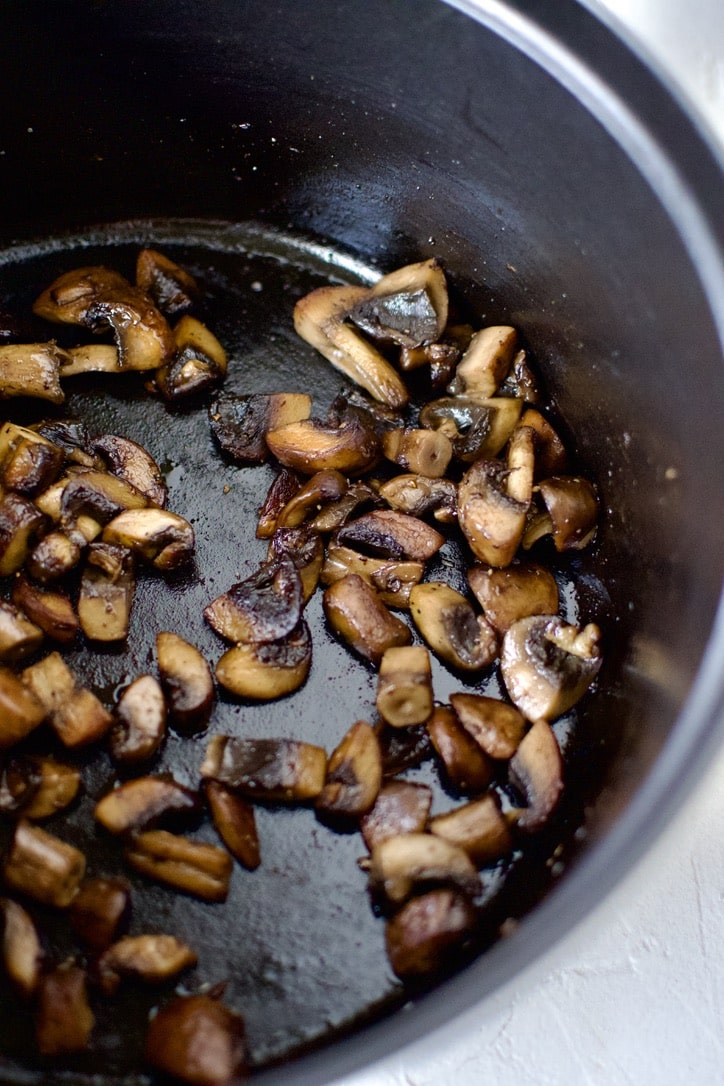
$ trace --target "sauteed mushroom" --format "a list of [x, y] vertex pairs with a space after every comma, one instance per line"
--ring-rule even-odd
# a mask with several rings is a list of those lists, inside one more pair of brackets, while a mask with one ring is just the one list
[[362, 419], [361, 414], [351, 414], [341, 420], [326, 423], [310, 417], [266, 432], [266, 444], [280, 464], [311, 476], [319, 471], [332, 469], [347, 474], [354, 475], [366, 470], [378, 459], [380, 449], [378, 437], [373, 427]]
[[277, 641], [291, 633], [300, 620], [302, 604], [302, 589], [300, 575], [289, 557], [282, 555], [264, 564], [247, 579], [232, 586], [228, 591], [211, 602], [204, 610], [204, 618], [214, 630], [230, 642], [261, 643]]
[[439, 970], [448, 962], [452, 951], [460, 946], [474, 932], [476, 917], [475, 910], [467, 897], [453, 890], [443, 888], [421, 895], [408, 902], [387, 922], [385, 935], [387, 954], [393, 971], [402, 979], [424, 976]]
[[216, 337], [201, 321], [187, 314], [183, 316], [173, 330], [175, 352], [155, 373], [156, 386], [167, 401], [173, 402], [202, 393], [218, 385], [225, 378], [227, 367], [227, 357], [226, 352]]
[[135, 287], [127, 285], [102, 291], [92, 299], [85, 310], [81, 323], [95, 331], [110, 326], [115, 335], [119, 365], [122, 370], [149, 370], [158, 369], [171, 358], [175, 349], [174, 336], [166, 320], [145, 292]]
[[121, 929], [126, 926], [130, 918], [131, 906], [131, 896], [130, 887], [126, 880], [116, 877], [100, 877], [84, 879], [68, 910], [68, 917], [71, 927], [83, 945], [95, 952], [101, 952], [113, 943]]
[[509, 766], [509, 777], [511, 782], [525, 797], [527, 805], [519, 814], [516, 824], [519, 829], [528, 832], [536, 832], [547, 822], [559, 802], [563, 789], [563, 764], [559, 747], [552, 729], [546, 721], [542, 719], [536, 722], [521, 742]]
[[28, 619], [26, 615], [15, 606], [0, 600], [0, 663], [16, 663], [33, 653], [41, 644], [43, 640], [43, 630]]
[[43, 529], [47, 523], [45, 515], [28, 499], [10, 492], [4, 495], [0, 500], [0, 576], [5, 576], [17, 572], [23, 565], [28, 557], [33, 541]]
[[385, 651], [393, 646], [408, 644], [411, 639], [410, 630], [404, 623], [390, 612], [373, 589], [358, 574], [348, 574], [328, 586], [323, 595], [324, 611], [330, 626], [360, 655], [373, 664], [379, 663]]
[[433, 697], [430, 659], [427, 650], [421, 646], [400, 646], [387, 648], [380, 662], [376, 701], [377, 709], [384, 720], [393, 727], [404, 727], [425, 723], [433, 712]]
[[253, 805], [234, 793], [231, 789], [217, 781], [206, 779], [204, 789], [214, 825], [224, 844], [233, 856], [249, 870], [255, 870], [261, 862], [260, 848]]
[[294, 800], [301, 801], [315, 799], [324, 787], [327, 763], [326, 751], [316, 745], [289, 739], [241, 739], [223, 735], [215, 735], [210, 742], [200, 771], [203, 778], [215, 780], [249, 796], [265, 800]]
[[503, 462], [495, 460], [477, 460], [463, 477], [458, 490], [458, 517], [461, 528], [475, 556], [491, 566], [504, 567], [511, 562], [522, 540], [528, 503], [518, 500], [508, 492], [509, 470]]
[[101, 642], [123, 641], [128, 635], [131, 611], [136, 582], [133, 556], [128, 547], [102, 542], [90, 544], [81, 579], [78, 601], [78, 618], [83, 632], [88, 639]]
[[421, 518], [431, 511], [435, 520], [449, 524], [455, 522], [457, 509], [457, 485], [449, 479], [434, 479], [418, 474], [411, 473], [397, 476], [380, 485], [379, 494], [394, 510]]
[[167, 497], [167, 487], [159, 467], [147, 451], [135, 442], [127, 438], [109, 434], [94, 439], [91, 446], [94, 452], [102, 457], [107, 464], [110, 472], [124, 480], [147, 498], [148, 502], [161, 508], [165, 508]]
[[349, 312], [350, 319], [367, 334], [377, 339], [388, 340], [408, 349], [437, 341], [444, 331], [448, 314], [448, 294], [444, 272], [437, 260], [431, 259], [397, 269], [379, 279], [371, 289]]
[[467, 575], [468, 582], [474, 594], [483, 608], [486, 618], [501, 636], [518, 619], [537, 614], [553, 614], [558, 610], [559, 598], [557, 583], [550, 571], [540, 565], [532, 563], [518, 563], [502, 569], [477, 565], [470, 568]]
[[375, 510], [344, 525], [336, 534], [335, 543], [361, 550], [368, 553], [394, 559], [404, 559], [423, 562], [432, 557], [444, 543], [444, 536], [420, 519], [392, 510]]
[[146, 934], [124, 937], [106, 949], [97, 961], [97, 971], [104, 994], [114, 994], [124, 975], [139, 979], [148, 984], [159, 984], [174, 977], [197, 962], [197, 955], [187, 944], [173, 936], [165, 934]]
[[292, 693], [306, 681], [312, 661], [312, 638], [307, 624], [302, 620], [293, 631], [285, 637], [269, 642], [239, 643], [222, 655], [216, 666], [216, 677], [221, 686], [234, 695], [254, 701], [275, 700]]
[[400, 609], [408, 609], [411, 588], [420, 582], [424, 572], [424, 564], [419, 561], [398, 561], [362, 555], [353, 549], [333, 544], [329, 545], [320, 578], [325, 585], [329, 585], [351, 574], [359, 576], [378, 593], [380, 601], [388, 607]]
[[112, 718], [91, 690], [78, 685], [75, 675], [57, 651], [25, 669], [22, 678], [43, 708], [50, 724], [66, 747], [77, 748], [90, 744], [103, 736], [112, 724]]
[[446, 706], [436, 706], [431, 717], [427, 723], [428, 732], [435, 750], [441, 761], [450, 784], [456, 789], [462, 792], [476, 794], [482, 792], [490, 783], [494, 774], [494, 764], [468, 731], [464, 729], [452, 709]]
[[378, 795], [382, 781], [382, 764], [379, 744], [374, 728], [366, 721], [357, 721], [348, 731], [328, 759], [325, 784], [315, 802], [316, 808], [328, 814], [359, 818], [371, 809]]
[[117, 722], [110, 733], [110, 747], [113, 758], [118, 762], [133, 764], [147, 760], [154, 755], [162, 743], [165, 733], [167, 711], [163, 691], [158, 681], [151, 675], [142, 675], [135, 679], [121, 694], [116, 709]]
[[460, 461], [470, 463], [481, 457], [493, 457], [499, 454], [512, 434], [521, 413], [521, 400], [503, 397], [487, 398], [470, 395], [461, 395], [432, 401], [422, 408], [419, 418], [421, 426], [446, 434], [452, 445], [453, 455]]
[[450, 387], [450, 391], [457, 395], [474, 394], [486, 397], [494, 396], [510, 369], [517, 347], [518, 337], [515, 328], [508, 326], [489, 326], [475, 333], [455, 371], [455, 377]]
[[311, 397], [303, 393], [285, 393], [238, 395], [229, 392], [219, 394], [209, 407], [209, 415], [211, 431], [220, 448], [236, 462], [245, 463], [261, 463], [269, 458], [269, 449], [266, 438], [268, 432], [308, 419], [311, 411]]
[[162, 253], [150, 248], [144, 248], [138, 255], [136, 265], [136, 285], [151, 296], [158, 308], [168, 317], [175, 317], [191, 308], [198, 299], [200, 294], [199, 287], [191, 274]]
[[412, 587], [410, 594], [410, 608], [412, 617], [420, 633], [432, 650], [448, 665], [464, 671], [477, 671], [489, 665], [497, 656], [497, 639], [494, 631], [483, 615], [476, 616], [470, 603], [460, 594], [443, 582], [428, 582]]
[[360, 822], [360, 828], [367, 848], [371, 851], [374, 846], [389, 837], [410, 833], [421, 833], [425, 829], [432, 803], [432, 792], [428, 786], [407, 781], [394, 780], [383, 785], [378, 794], [373, 806], [363, 817]]
[[163, 631], [157, 634], [156, 646], [160, 680], [166, 698], [169, 722], [181, 731], [201, 729], [206, 726], [210, 717], [214, 698], [214, 689], [212, 675], [208, 664], [197, 648], [173, 632]]
[[378, 841], [372, 848], [369, 864], [370, 887], [375, 891], [383, 893], [386, 900], [394, 905], [400, 905], [415, 891], [426, 885], [442, 883], [453, 886], [471, 897], [479, 893], [481, 883], [478, 874], [469, 857], [460, 847], [429, 833], [406, 833]]
[[169, 886], [183, 893], [211, 902], [224, 902], [228, 895], [233, 860], [226, 851], [213, 845], [188, 839], [163, 830], [148, 830], [132, 837], [124, 852], [125, 859], [137, 871], [153, 880]]
[[199, 808], [199, 799], [197, 794], [175, 780], [168, 773], [160, 776], [146, 776], [126, 781], [114, 788], [96, 803], [93, 816], [109, 832], [120, 835], [147, 827], [174, 816], [185, 815], [197, 812]]
[[508, 759], [513, 756], [521, 741], [526, 729], [526, 722], [521, 713], [506, 703], [498, 699], [483, 695], [463, 693], [455, 693], [450, 696], [450, 701], [457, 718], [465, 729], [475, 740], [489, 757], [496, 759]]
[[247, 1062], [244, 1024], [242, 1018], [209, 995], [178, 996], [160, 1009], [149, 1023], [145, 1046], [145, 1057], [151, 1065], [162, 1072], [195, 1086], [225, 1086], [243, 1076]]
[[386, 458], [392, 461], [405, 470], [431, 478], [440, 478], [444, 476], [453, 454], [453, 447], [447, 435], [441, 431], [426, 429], [405, 428], [386, 431], [382, 438], [382, 450]]
[[15, 397], [32, 397], [59, 404], [64, 401], [65, 395], [60, 385], [59, 378], [65, 353], [51, 340], [49, 343], [9, 344], [0, 346], [0, 400]]
[[440, 814], [431, 819], [429, 825], [430, 832], [464, 849], [475, 865], [479, 867], [495, 862], [512, 851], [513, 841], [508, 822], [500, 809], [499, 801], [492, 791], [447, 813]]
[[29, 687], [25, 684], [8, 668], [0, 666], [0, 750], [10, 747], [22, 739], [38, 726], [46, 718], [46, 707]]
[[38, 1051], [44, 1056], [57, 1056], [82, 1052], [88, 1047], [95, 1020], [88, 1001], [86, 975], [84, 970], [71, 962], [66, 962], [41, 977], [37, 988], [36, 1041]]
[[3, 876], [7, 886], [42, 904], [65, 909], [73, 900], [84, 875], [86, 862], [83, 853], [73, 846], [27, 821], [21, 820], [16, 827], [10, 847], [3, 864]]
[[2, 960], [5, 972], [22, 998], [29, 999], [35, 991], [40, 981], [43, 952], [38, 932], [30, 915], [16, 902], [9, 898], [2, 898], [0, 902], [0, 911], [3, 917]]
[[86, 324], [88, 320], [88, 309], [98, 297], [107, 292], [130, 288], [128, 281], [116, 271], [100, 266], [91, 266], [71, 270], [60, 275], [39, 296], [33, 304], [33, 312], [44, 319], [58, 323]]
[[79, 620], [69, 596], [63, 592], [44, 590], [20, 574], [13, 583], [12, 601], [46, 636], [64, 645], [70, 644], [75, 638], [79, 628]]

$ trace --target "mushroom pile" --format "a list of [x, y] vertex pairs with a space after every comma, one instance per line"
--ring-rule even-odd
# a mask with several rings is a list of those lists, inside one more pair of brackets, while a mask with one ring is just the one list
[[[173, 978], [198, 960], [196, 951], [169, 934], [126, 934], [131, 892], [125, 879], [86, 876], [84, 854], [36, 824], [72, 803], [82, 783], [79, 769], [21, 747], [44, 724], [71, 750], [103, 741], [124, 779], [94, 806], [97, 824], [117, 838], [128, 868], [157, 883], [212, 903], [225, 901], [235, 860], [252, 872], [263, 862], [253, 811], [255, 802], [309, 805], [327, 825], [358, 828], [368, 852], [360, 861], [373, 905], [384, 915], [386, 947], [392, 970], [403, 981], [436, 973], [476, 937], [481, 869], [508, 856], [551, 822], [564, 792], [564, 766], [553, 724], [585, 695], [602, 666], [601, 632], [594, 622], [574, 627], [560, 616], [559, 591], [549, 557], [592, 544], [600, 509], [594, 485], [570, 469], [568, 454], [514, 327], [473, 328], [451, 317], [446, 277], [435, 259], [400, 268], [370, 286], [328, 286], [301, 298], [293, 312], [296, 332], [352, 382], [320, 419], [307, 392], [241, 395], [224, 391], [227, 355], [210, 330], [187, 312], [199, 291], [189, 274], [157, 251], [141, 252], [133, 285], [114, 271], [96, 266], [61, 275], [35, 302], [39, 317], [112, 333], [115, 341], [62, 349], [53, 343], [0, 345], [0, 396], [34, 396], [62, 403], [62, 379], [90, 372], [153, 371], [148, 389], [168, 401], [207, 397], [210, 430], [222, 456], [244, 469], [273, 459], [279, 468], [259, 512], [256, 533], [269, 547], [260, 568], [207, 603], [203, 618], [227, 645], [213, 666], [177, 631], [156, 630], [156, 674], [137, 675], [109, 708], [77, 679], [62, 654], [80, 633], [92, 644], [123, 641], [129, 634], [137, 561], [163, 574], [186, 563], [194, 551], [193, 528], [183, 517], [166, 509], [166, 487], [159, 467], [142, 447], [121, 435], [90, 436], [80, 422], [0, 427], [0, 571], [11, 599], [0, 602], [0, 748], [8, 752], [0, 786], [0, 810], [17, 824], [3, 864], [4, 937], [0, 957], [9, 980], [35, 1008], [37, 1047], [50, 1056], [80, 1051], [89, 1046], [94, 1020], [87, 989], [112, 996], [127, 975], [154, 985]], [[377, 721], [354, 721], [331, 753], [300, 736], [254, 739], [214, 732], [215, 679], [227, 696], [258, 703], [291, 696], [309, 677], [314, 645], [303, 611], [320, 585], [328, 628], [376, 677]], [[153, 1066], [188, 1081], [225, 1082], [244, 1071], [248, 1056], [241, 1017], [223, 1004], [220, 989], [168, 1001], [149, 1024], [146, 1058]], [[170, 723], [184, 732], [211, 729], [195, 790], [149, 770]], [[65, 911], [80, 948], [77, 958], [49, 967], [25, 899]], [[435, 759], [447, 789], [463, 801], [432, 816], [432, 789], [404, 775], [423, 758]], [[429, 573], [430, 563], [450, 544], [465, 553], [466, 592]], [[175, 831], [175, 819], [205, 810], [221, 841], [213, 846]], [[442, 705], [433, 688], [433, 656], [462, 686]], [[505, 695], [491, 698], [474, 687], [498, 667]], [[211, 1038], [209, 1063], [198, 1051], [200, 1038]]]

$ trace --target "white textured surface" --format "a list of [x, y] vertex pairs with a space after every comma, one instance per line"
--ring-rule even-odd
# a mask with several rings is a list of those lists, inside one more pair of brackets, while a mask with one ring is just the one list
[[[711, 768], [699, 790], [650, 853], [592, 915], [526, 975], [449, 1028], [364, 1073], [344, 1079], [343, 1086], [577, 1086], [670, 1086], [724, 1083], [724, 754]], [[652, 58], [677, 82], [724, 144], [724, 0], [587, 0], [589, 7], [624, 24]]]

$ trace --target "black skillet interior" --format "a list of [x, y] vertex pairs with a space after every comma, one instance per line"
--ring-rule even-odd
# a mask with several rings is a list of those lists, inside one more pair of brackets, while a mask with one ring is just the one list
[[[621, 148], [577, 100], [515, 48], [439, 3], [379, 0], [336, 4], [221, 2], [201, 20], [195, 4], [164, 0], [143, 9], [125, 2], [42, 4], [27, 0], [6, 5], [0, 42], [1, 67], [14, 91], [0, 119], [0, 236], [4, 241], [78, 231], [58, 241], [6, 250], [0, 265], [0, 305], [24, 312], [38, 289], [60, 270], [101, 259], [128, 272], [139, 243], [156, 243], [198, 274], [206, 290], [204, 317], [232, 351], [232, 388], [282, 390], [303, 379], [324, 407], [341, 383], [291, 332], [292, 303], [305, 290], [331, 278], [352, 278], [428, 255], [439, 255], [478, 322], [510, 321], [522, 329], [582, 458], [601, 488], [608, 517], [595, 553], [582, 567], [585, 616], [605, 618], [607, 671], [578, 728], [569, 776], [577, 783], [561, 824], [572, 834], [593, 795], [601, 764], [618, 751], [601, 800], [588, 811], [591, 837], [625, 807], [669, 735], [708, 638], [721, 579], [715, 560], [701, 561], [703, 541], [716, 541], [721, 515], [716, 474], [724, 425], [717, 425], [712, 389], [721, 381], [716, 331], [687, 253], [662, 207]], [[357, 837], [332, 833], [308, 811], [261, 810], [260, 829], [266, 861], [253, 877], [237, 870], [229, 906], [212, 908], [139, 883], [137, 922], [203, 938], [202, 964], [188, 984], [230, 977], [228, 999], [245, 1013], [256, 1061], [272, 1060], [400, 1005], [405, 997], [386, 966], [380, 924], [365, 895]], [[262, 551], [251, 530], [271, 469], [240, 472], [218, 458], [203, 410], [169, 412], [129, 377], [121, 392], [111, 380], [88, 381], [68, 402], [95, 430], [127, 433], [146, 445], [168, 472], [172, 506], [195, 521], [199, 550], [193, 573], [168, 585], [149, 578], [139, 592], [129, 650], [78, 663], [107, 698], [132, 675], [150, 667], [153, 627], [185, 630], [214, 659], [221, 646], [201, 620], [202, 605], [255, 566]], [[372, 712], [373, 677], [324, 634], [318, 604], [312, 605], [315, 669], [306, 689], [280, 705], [249, 709], [221, 699], [213, 729], [308, 737], [331, 749], [349, 723]], [[101, 1010], [97, 1046], [76, 1068], [118, 1075], [135, 1069], [139, 1035], [153, 998], [131, 992], [115, 1010]], [[499, 871], [485, 877], [493, 898], [489, 925], [532, 904], [544, 884], [552, 843], [547, 840], [502, 883]], [[118, 851], [88, 826], [88, 804], [111, 778], [104, 755], [88, 764], [87, 797], [68, 825], [99, 871], [113, 869]], [[574, 5], [558, 5], [589, 53], [611, 49], [628, 77], [629, 55]], [[205, 740], [171, 738], [159, 766], [193, 780]], [[27, 1018], [6, 1005], [2, 1052], [30, 1068]], [[466, 970], [470, 1001], [487, 989], [484, 973]], [[460, 683], [440, 668], [435, 689], [441, 700]], [[428, 1001], [420, 1022], [447, 1016]], [[93, 223], [122, 223], [90, 232]]]

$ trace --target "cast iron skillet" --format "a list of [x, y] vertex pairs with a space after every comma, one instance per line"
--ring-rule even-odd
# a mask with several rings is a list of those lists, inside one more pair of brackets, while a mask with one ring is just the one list
[[[213, 910], [151, 888], [139, 892], [149, 916], [177, 932], [204, 932], [204, 980], [233, 972], [229, 993], [247, 1018], [259, 1061], [356, 1025], [354, 1035], [270, 1073], [275, 1081], [326, 1081], [438, 1026], [509, 978], [595, 901], [661, 827], [711, 751], [723, 700], [714, 622], [721, 581], [722, 354], [716, 329], [722, 302], [721, 172], [679, 107], [608, 32], [569, 2], [491, 5], [481, 26], [440, 4], [347, 0], [331, 9], [311, 3], [220, 3], [201, 25], [196, 5], [162, 0], [139, 20], [137, 5], [119, 1], [47, 5], [27, 1], [6, 6], [0, 56], [12, 94], [0, 121], [0, 237], [3, 243], [75, 232], [59, 241], [5, 252], [1, 273], [4, 299], [24, 306], [50, 273], [108, 252], [123, 268], [137, 242], [154, 239], [200, 272], [209, 289], [208, 318], [256, 380], [282, 388], [298, 370], [288, 324], [292, 300], [322, 278], [358, 276], [434, 253], [445, 261], [456, 288], [482, 321], [509, 321], [522, 328], [610, 513], [590, 570], [611, 594], [606, 678], [580, 724], [574, 807], [563, 814], [573, 830], [601, 759], [609, 763], [603, 798], [586, 809], [590, 847], [517, 932], [417, 1002], [414, 1011], [361, 1027], [400, 1003], [355, 863], [359, 843], [316, 826], [310, 812], [262, 811], [263, 847], [285, 859], [257, 880], [237, 878], [238, 931], [230, 964], [229, 941]], [[175, 416], [101, 383], [89, 385], [76, 402], [100, 429], [126, 429], [166, 462], [175, 508], [200, 509], [197, 573], [155, 594], [150, 582], [138, 599], [155, 617], [186, 623], [213, 657], [219, 646], [201, 623], [197, 592], [205, 601], [250, 566], [237, 524], [253, 517], [265, 483], [219, 467], [198, 486], [197, 467], [211, 451], [203, 413]], [[292, 723], [310, 719], [327, 748], [370, 703], [371, 679], [332, 644], [314, 662], [323, 681], [295, 698]], [[108, 1045], [75, 1069], [121, 1076], [148, 1007], [134, 994], [123, 1006], [123, 1046], [110, 1028]], [[279, 735], [279, 707], [244, 713], [224, 703], [217, 722]], [[14, 1060], [28, 1027], [9, 1017], [6, 1079], [45, 1073], [33, 1061]], [[167, 746], [176, 773], [194, 773], [202, 740]], [[304, 352], [305, 375], [322, 401], [339, 385]], [[111, 653], [103, 661], [112, 685], [125, 680], [129, 658]], [[149, 666], [146, 632], [130, 651], [133, 665]], [[104, 762], [89, 772], [89, 791], [104, 786], [110, 767]], [[95, 857], [96, 843], [77, 817], [79, 841]], [[257, 228], [182, 221], [201, 218], [237, 223], [256, 219]], [[145, 221], [91, 232], [91, 224]], [[265, 937], [253, 950], [249, 929]], [[213, 505], [213, 528], [201, 514]], [[514, 911], [530, 903], [516, 893]], [[545, 848], [530, 863], [545, 865]]]

